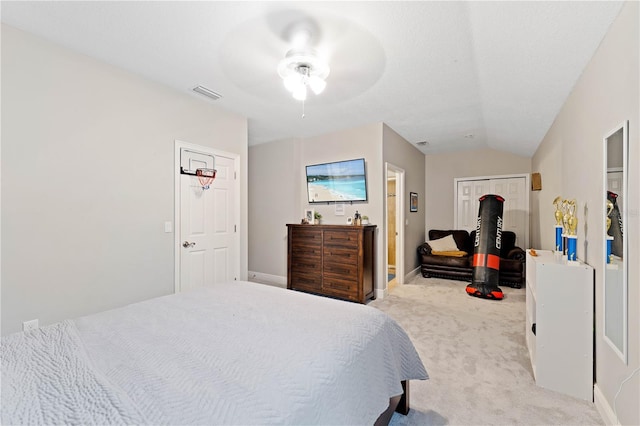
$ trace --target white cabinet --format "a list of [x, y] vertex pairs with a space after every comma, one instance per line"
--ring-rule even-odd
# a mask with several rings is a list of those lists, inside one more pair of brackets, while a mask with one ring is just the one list
[[532, 256], [528, 249], [526, 267], [526, 341], [530, 356], [535, 380], [538, 386], [589, 401], [593, 401], [593, 339], [594, 327], [593, 314], [594, 310], [593, 299], [593, 268], [583, 263], [570, 264], [560, 256], [551, 251], [536, 250], [538, 256]]

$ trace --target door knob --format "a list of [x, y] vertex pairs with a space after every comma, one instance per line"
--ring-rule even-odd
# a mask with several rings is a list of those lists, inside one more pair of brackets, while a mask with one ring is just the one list
[[187, 241], [184, 241], [182, 245], [185, 248], [190, 248], [196, 245], [196, 243], [195, 242], [191, 242], [191, 243]]

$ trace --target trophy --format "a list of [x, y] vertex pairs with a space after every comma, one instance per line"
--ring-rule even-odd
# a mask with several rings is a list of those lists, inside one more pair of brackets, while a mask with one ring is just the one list
[[571, 200], [564, 200], [563, 203], [566, 201], [566, 212], [564, 218], [565, 218], [567, 235], [567, 260], [571, 262], [577, 262], [576, 254], [577, 248], [577, 238], [576, 233], [578, 222], [576, 215], [576, 200], [575, 199]]
[[556, 221], [555, 230], [555, 252], [563, 252], [563, 221], [562, 200], [561, 196], [557, 196], [552, 203], [556, 209], [554, 215]]
[[568, 234], [575, 237], [577, 228], [578, 222], [576, 215], [576, 200], [574, 199], [569, 201], [567, 210], [568, 214], [568, 218], [567, 222], [568, 226]]
[[563, 198], [562, 202], [561, 207], [563, 215], [562, 222], [565, 236], [566, 235], [568, 235], [568, 231], [569, 227], [568, 223], [569, 217], [569, 201]]
[[612, 250], [612, 245], [614, 237], [609, 235], [608, 233], [612, 223], [611, 217], [610, 216], [614, 208], [614, 204], [608, 199], [605, 199], [606, 209], [606, 230], [605, 234], [606, 238], [606, 263], [610, 265], [613, 259]]
[[613, 204], [610, 200], [606, 199], [605, 201], [606, 205], [606, 210], [607, 214], [606, 221], [606, 232], [608, 233], [609, 230], [611, 226], [612, 221], [610, 216], [614, 208]]
[[555, 207], [556, 209], [554, 214], [557, 226], [562, 226], [563, 218], [562, 205], [562, 201], [561, 196], [557, 196], [553, 201], [552, 203]]
[[562, 241], [562, 254], [565, 255], [567, 254], [567, 249], [568, 241], [567, 243], [568, 229], [568, 221], [569, 217], [568, 208], [568, 200], [562, 199], [560, 203], [560, 208], [562, 216], [562, 235], [561, 233]]

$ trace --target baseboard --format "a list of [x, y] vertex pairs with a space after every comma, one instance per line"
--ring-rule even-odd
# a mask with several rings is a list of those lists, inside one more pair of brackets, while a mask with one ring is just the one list
[[408, 283], [409, 282], [415, 277], [420, 274], [420, 266], [419, 266], [407, 274], [406, 273], [404, 283]]
[[[374, 294], [376, 299], [381, 298], [379, 299], [383, 299], [388, 296], [389, 292], [388, 287], [388, 282], [384, 289], [376, 289]], [[417, 268], [411, 271], [407, 274], [404, 277], [404, 281], [403, 283], [405, 284], [409, 282], [416, 276], [420, 273], [420, 267], [417, 267]]]
[[270, 285], [283, 288], [287, 288], [287, 280], [286, 276], [280, 276], [251, 271], [248, 271], [248, 281], [255, 282]]
[[388, 296], [388, 288], [383, 288], [385, 289], [375, 289], [374, 293], [374, 297], [377, 299], [383, 299]]
[[604, 422], [606, 426], [613, 425], [619, 425], [618, 420], [612, 407], [611, 407], [596, 383], [594, 386], [594, 403], [599, 414]]

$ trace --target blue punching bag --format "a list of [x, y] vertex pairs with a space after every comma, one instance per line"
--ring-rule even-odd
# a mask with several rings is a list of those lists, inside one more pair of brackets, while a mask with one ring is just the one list
[[503, 207], [504, 199], [497, 195], [484, 195], [479, 199], [480, 203], [474, 245], [472, 284], [467, 285], [466, 290], [469, 295], [483, 298], [499, 300], [503, 298], [502, 290], [498, 287], [499, 281], [499, 272], [503, 216]]

